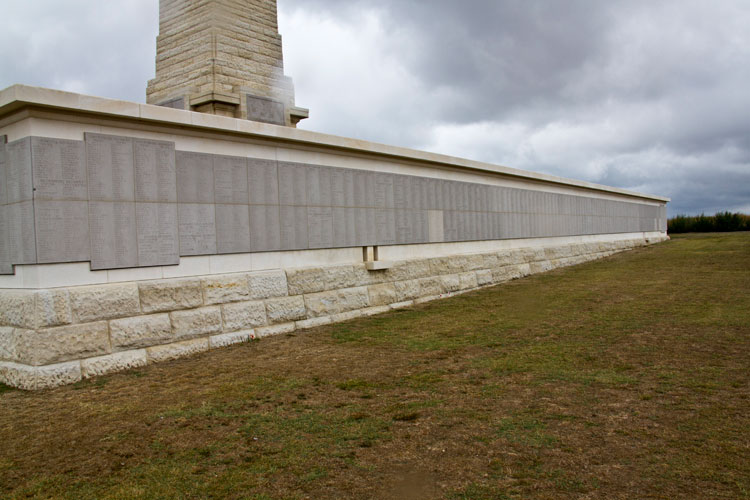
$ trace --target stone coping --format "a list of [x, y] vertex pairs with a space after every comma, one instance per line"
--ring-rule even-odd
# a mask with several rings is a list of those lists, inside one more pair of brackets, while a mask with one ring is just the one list
[[569, 186], [658, 202], [670, 202], [669, 198], [645, 194], [597, 184], [527, 171], [444, 155], [426, 152], [287, 127], [157, 106], [91, 96], [56, 90], [17, 84], [0, 91], [0, 120], [15, 112], [32, 107], [61, 112], [96, 115], [123, 120], [134, 120], [144, 125], [149, 124], [243, 136], [251, 139], [282, 143], [288, 146], [326, 148], [362, 155], [386, 157], [401, 160], [494, 174], [542, 183]]

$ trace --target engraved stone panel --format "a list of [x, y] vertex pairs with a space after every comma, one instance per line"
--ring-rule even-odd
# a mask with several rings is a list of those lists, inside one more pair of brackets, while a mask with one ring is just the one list
[[177, 201], [177, 190], [175, 148], [174, 143], [170, 142], [140, 139], [134, 139], [134, 161], [136, 201], [153, 202], [169, 202], [173, 203]]
[[138, 266], [136, 223], [135, 202], [111, 202], [89, 201], [89, 217], [91, 248], [91, 270], [133, 267]]
[[100, 201], [135, 201], [134, 163], [133, 142], [131, 138], [98, 134], [85, 133], [87, 171], [89, 190], [89, 199]]
[[10, 258], [9, 245], [7, 215], [6, 216], [7, 208], [5, 205], [0, 204], [0, 275], [7, 274], [13, 274], [13, 267]]
[[308, 220], [307, 207], [299, 207], [282, 205], [279, 207], [280, 225], [280, 241], [282, 250], [303, 249], [308, 248]]
[[331, 168], [332, 199], [332, 205], [339, 207], [352, 207], [357, 205], [355, 200], [354, 177], [355, 179], [354, 171], [349, 169]]
[[377, 245], [388, 245], [396, 243], [396, 234], [395, 211], [387, 209], [377, 209], [375, 212], [375, 220], [377, 240]]
[[13, 264], [31, 264], [36, 263], [36, 248], [34, 230], [33, 202], [30, 200], [6, 205], [6, 214], [10, 262]]
[[375, 213], [376, 209], [368, 208], [354, 208], [355, 228], [355, 245], [360, 246], [377, 245], [377, 234], [375, 218]]
[[34, 190], [34, 199], [51, 200], [75, 200], [84, 201], [88, 199], [88, 193], [84, 143], [80, 141], [36, 137], [32, 137], [32, 166]]
[[213, 156], [208, 154], [177, 151], [176, 156], [177, 200], [181, 203], [214, 203], [214, 179]]
[[347, 247], [360, 245], [357, 241], [355, 228], [356, 220], [356, 211], [359, 209], [340, 207], [335, 207], [333, 210], [333, 229], [334, 233], [333, 238], [334, 247]]
[[302, 164], [285, 162], [279, 162], [278, 167], [279, 191], [279, 203], [282, 205], [288, 205], [303, 206], [307, 205], [307, 194], [306, 190], [307, 186], [306, 166]]
[[398, 209], [403, 209], [407, 207], [407, 198], [410, 196], [407, 192], [408, 187], [407, 184], [407, 177], [400, 175], [393, 175], [393, 185], [394, 207]]
[[89, 238], [88, 203], [85, 201], [57, 201], [35, 200], [34, 204], [37, 256], [37, 263], [72, 262], [90, 261]]
[[27, 136], [26, 138], [11, 142], [6, 145], [6, 201], [8, 204], [32, 199], [32, 187], [31, 148], [31, 139]]
[[0, 206], [7, 204], [7, 196], [6, 173], [6, 148], [5, 144], [6, 136], [2, 135], [4, 136], [0, 136]]
[[281, 249], [280, 234], [279, 205], [250, 205], [249, 210], [250, 238], [251, 251], [272, 251]]
[[333, 213], [331, 207], [308, 207], [308, 244], [309, 248], [333, 248]]
[[267, 98], [254, 96], [247, 94], [247, 112], [249, 120], [279, 125], [285, 125], [285, 112], [284, 103]]
[[376, 173], [375, 196], [375, 206], [379, 208], [395, 208], [394, 202], [393, 185], [395, 176], [392, 174]]
[[249, 204], [248, 187], [248, 172], [246, 159], [241, 157], [221, 156], [214, 156], [214, 181], [215, 203], [238, 204]]
[[307, 187], [307, 205], [312, 206], [331, 206], [332, 202], [331, 173], [329, 167], [308, 166], [306, 171]]
[[250, 158], [248, 164], [249, 203], [260, 205], [273, 205], [279, 203], [279, 188], [278, 171], [276, 161]]
[[[216, 226], [217, 252], [220, 254], [249, 252], [251, 248], [250, 241], [250, 234], [249, 211], [247, 205], [232, 205], [216, 204]], [[246, 182], [242, 185], [247, 185]]]
[[136, 203], [136, 212], [138, 262], [139, 266], [174, 265], [179, 264], [179, 249], [177, 203]]
[[396, 244], [404, 244], [412, 241], [412, 230], [410, 216], [411, 212], [404, 209], [397, 209], [395, 212], [395, 228]]
[[178, 208], [178, 224], [180, 256], [201, 255], [217, 254], [215, 216], [215, 204], [187, 204], [179, 203]]

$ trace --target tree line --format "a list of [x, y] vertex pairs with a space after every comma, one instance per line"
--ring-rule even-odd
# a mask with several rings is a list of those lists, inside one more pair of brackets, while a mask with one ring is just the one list
[[720, 232], [743, 231], [750, 231], [750, 215], [738, 213], [733, 213], [726, 211], [711, 216], [707, 216], [703, 214], [696, 216], [678, 215], [672, 218], [668, 219], [668, 233], [674, 233], [703, 232]]

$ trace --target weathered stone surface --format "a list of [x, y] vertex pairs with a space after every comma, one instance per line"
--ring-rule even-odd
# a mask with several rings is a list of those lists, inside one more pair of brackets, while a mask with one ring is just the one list
[[396, 297], [398, 302], [402, 302], [408, 300], [412, 300], [420, 296], [420, 283], [418, 279], [416, 280], [411, 280], [395, 282], [394, 287], [396, 291]]
[[347, 321], [358, 318], [363, 316], [362, 309], [355, 310], [336, 314], [330, 316], [332, 322], [335, 323]]
[[369, 306], [369, 297], [366, 287], [351, 288], [305, 295], [305, 302], [309, 317], [317, 317], [335, 314], [355, 309], [361, 309]]
[[36, 297], [36, 304], [37, 322], [40, 327], [58, 326], [72, 323], [72, 315], [69, 294], [67, 290], [62, 289], [38, 290]]
[[468, 255], [461, 255], [449, 256], [432, 259], [430, 261], [431, 272], [430, 275], [452, 274], [480, 269], [484, 267], [485, 260], [482, 254], [472, 254]]
[[126, 284], [104, 285], [71, 288], [70, 293], [70, 299], [74, 318], [79, 322], [89, 322], [104, 319], [112, 319], [121, 317], [139, 315], [140, 309], [138, 286], [134, 283]]
[[397, 294], [396, 289], [393, 283], [385, 283], [383, 284], [373, 285], [368, 287], [369, 301], [371, 306], [377, 306], [386, 305], [397, 302]]
[[393, 309], [393, 310], [406, 308], [414, 305], [415, 301], [411, 300], [406, 300], [408, 301], [405, 301], [394, 303], [390, 305], [389, 309]]
[[205, 338], [195, 339], [157, 346], [147, 348], [148, 363], [166, 361], [194, 355], [209, 350], [209, 344], [208, 337]]
[[15, 327], [0, 327], [0, 361], [17, 361], [17, 356], [15, 346]]
[[16, 349], [19, 361], [33, 365], [44, 365], [105, 354], [110, 352], [108, 329], [107, 322], [101, 322], [81, 324], [50, 328], [36, 331], [16, 329], [15, 333]]
[[149, 346], [169, 342], [174, 339], [170, 319], [168, 314], [165, 313], [112, 320], [109, 322], [111, 342], [114, 350], [119, 350], [130, 349]]
[[82, 376], [79, 361], [62, 363], [34, 368], [35, 376], [35, 385], [34, 389], [43, 389], [52, 388], [77, 382], [81, 380]]
[[397, 263], [383, 273], [384, 281], [399, 281], [415, 279], [432, 275], [431, 260], [423, 259], [421, 260], [414, 260]]
[[296, 323], [296, 327], [300, 329], [306, 329], [331, 324], [332, 320], [330, 316], [321, 316], [323, 317], [314, 318], [298, 321]]
[[[428, 278], [423, 278], [418, 280], [419, 284], [419, 292], [418, 297], [423, 297], [428, 296], [439, 295], [445, 292], [445, 283], [441, 277], [432, 277]], [[457, 276], [456, 279], [456, 287], [457, 285]]]
[[476, 271], [476, 280], [478, 286], [484, 286], [492, 284], [493, 280], [492, 271], [489, 269], [482, 270]]
[[247, 274], [236, 274], [217, 277], [207, 278], [201, 280], [203, 289], [204, 302], [206, 305], [217, 304], [247, 300], [250, 294], [248, 286]]
[[289, 292], [290, 295], [296, 295], [314, 293], [328, 290], [348, 288], [359, 286], [362, 278], [362, 274], [357, 272], [354, 266], [338, 266], [334, 267], [294, 269], [287, 270], [287, 277]]
[[293, 322], [289, 322], [291, 323], [286, 323], [262, 327], [260, 327], [255, 329], [255, 334], [257, 338], [261, 338], [269, 336], [276, 335], [284, 334], [293, 332], [296, 328], [296, 324]]
[[250, 301], [248, 302], [242, 302], [222, 305], [222, 313], [224, 328], [226, 332], [237, 330], [250, 329], [267, 324], [265, 306], [262, 301]]
[[[460, 275], [456, 274], [449, 275], [444, 275], [440, 277], [440, 283], [441, 281], [443, 291], [439, 293], [441, 293], [457, 291], [461, 289]], [[428, 288], [431, 292], [433, 289], [431, 283]]]
[[442, 298], [446, 298], [442, 295], [430, 295], [432, 296], [427, 296], [419, 297], [412, 302], [416, 305], [425, 303], [437, 300]]
[[5, 291], [0, 291], [0, 324], [7, 326], [14, 326], [22, 328], [36, 328], [37, 324], [35, 316], [35, 300], [34, 293], [30, 291]]
[[215, 306], [181, 311], [175, 311], [170, 314], [171, 318], [172, 326], [175, 337], [179, 339], [217, 333], [222, 332], [222, 314], [219, 306]]
[[81, 374], [83, 378], [88, 378], [145, 366], [147, 363], [147, 355], [145, 349], [127, 351], [115, 353], [108, 355], [90, 358], [81, 360]]
[[176, 279], [151, 282], [146, 282], [139, 284], [140, 300], [143, 313], [146, 313], [170, 311], [193, 308], [202, 305], [203, 299], [200, 279]]
[[370, 316], [384, 313], [390, 311], [392, 306], [372, 306], [374, 307], [369, 307], [361, 310], [363, 316]]
[[247, 280], [249, 291], [249, 297], [252, 299], [265, 299], [275, 297], [280, 297], [288, 295], [287, 276], [284, 271], [283, 270], [273, 271], [247, 274]]
[[458, 275], [459, 281], [459, 289], [464, 290], [478, 287], [477, 276], [476, 272], [469, 272]]
[[279, 298], [269, 299], [265, 301], [267, 317], [269, 323], [275, 323], [292, 321], [305, 319], [306, 315], [305, 301], [302, 295], [294, 296]]
[[209, 337], [209, 349], [215, 349], [249, 341], [255, 338], [255, 334], [254, 330], [244, 330], [242, 331], [220, 334]]

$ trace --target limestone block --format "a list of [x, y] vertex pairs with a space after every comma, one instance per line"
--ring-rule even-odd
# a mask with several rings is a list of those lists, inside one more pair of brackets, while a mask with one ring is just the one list
[[530, 264], [520, 264], [517, 268], [521, 278], [529, 275], [531, 274], [531, 269]]
[[549, 261], [544, 260], [542, 261], [533, 262], [529, 264], [530, 268], [530, 274], [535, 274], [549, 271], [554, 268]]
[[492, 270], [493, 283], [499, 283], [508, 281], [519, 278], [522, 276], [518, 265], [511, 265], [498, 268]]
[[17, 356], [15, 346], [15, 328], [11, 327], [0, 327], [0, 361], [17, 361]]
[[497, 264], [496, 267], [504, 267], [508, 266], [521, 264], [524, 260], [524, 254], [517, 250], [504, 250], [496, 254], [496, 260]]
[[195, 339], [157, 346], [150, 347], [146, 349], [147, 353], [147, 358], [149, 363], [166, 361], [194, 355], [198, 353], [207, 351], [209, 347], [208, 337], [205, 338]]
[[[423, 278], [419, 280], [419, 297], [422, 297], [435, 295], [439, 295], [445, 292], [444, 283], [441, 277], [433, 277], [429, 278]], [[456, 278], [456, 286], [457, 284], [457, 276]]]
[[397, 301], [397, 294], [395, 286], [393, 283], [382, 283], [384, 284], [373, 285], [368, 287], [369, 301], [372, 306], [388, 305]]
[[285, 323], [274, 325], [256, 328], [255, 330], [255, 334], [257, 338], [261, 338], [269, 336], [276, 335], [284, 334], [293, 332], [296, 328], [296, 324], [293, 322]]
[[44, 365], [105, 354], [110, 352], [108, 325], [106, 321], [92, 323], [80, 324], [37, 330], [15, 330], [16, 351], [19, 361], [33, 365]]
[[371, 316], [384, 313], [390, 311], [392, 306], [375, 306], [371, 307], [365, 308], [361, 310], [363, 316]]
[[121, 317], [138, 315], [140, 310], [138, 286], [134, 283], [128, 284], [102, 285], [71, 288], [70, 293], [70, 299], [74, 318], [79, 322], [90, 322], [103, 319], [112, 319]]
[[179, 339], [188, 338], [210, 334], [218, 333], [222, 331], [222, 314], [219, 306], [213, 306], [181, 311], [177, 311], [170, 313], [172, 326], [175, 337]]
[[393, 310], [406, 308], [414, 305], [415, 301], [411, 300], [407, 300], [409, 301], [404, 301], [391, 304], [389, 309], [393, 309]]
[[415, 279], [429, 276], [433, 274], [433, 270], [431, 264], [432, 259], [422, 259], [420, 260], [415, 260], [399, 262], [390, 268], [383, 274], [385, 281], [399, 281]]
[[330, 316], [332, 322], [335, 323], [347, 321], [354, 319], [359, 318], [363, 316], [362, 310], [361, 309], [335, 314]]
[[249, 295], [251, 299], [263, 299], [275, 297], [288, 296], [287, 275], [283, 270], [248, 274], [247, 279], [249, 290]]
[[498, 266], [498, 255], [495, 253], [489, 253], [485, 254], [481, 254], [480, 257], [482, 261], [480, 268], [476, 271], [483, 270], [487, 270], [492, 269]]
[[203, 289], [204, 302], [206, 305], [217, 304], [247, 300], [250, 296], [248, 285], [247, 275], [243, 274], [236, 274], [217, 277], [206, 278], [201, 281]]
[[209, 337], [209, 349], [215, 349], [249, 341], [255, 338], [255, 334], [254, 330], [245, 330], [241, 331], [214, 335]]
[[49, 388], [77, 382], [81, 380], [81, 376], [80, 363], [76, 361], [40, 367], [36, 367], [10, 362], [0, 362], [0, 381], [8, 385], [25, 390], [33, 390]]
[[469, 272], [458, 275], [459, 281], [459, 289], [462, 290], [470, 289], [479, 287], [478, 286], [477, 276], [476, 272]]
[[203, 301], [201, 281], [197, 279], [176, 279], [151, 282], [147, 282], [139, 284], [139, 289], [141, 306], [144, 313], [171, 311], [182, 309], [187, 309], [201, 306]]
[[149, 346], [164, 343], [173, 340], [172, 327], [169, 315], [165, 313], [150, 315], [119, 319], [110, 321], [110, 334], [113, 350], [123, 350]]
[[296, 327], [299, 329], [306, 329], [331, 324], [332, 320], [330, 316], [321, 316], [323, 317], [314, 318], [298, 321], [296, 323]]
[[453, 274], [463, 272], [471, 271], [483, 268], [485, 264], [485, 260], [482, 254], [472, 254], [468, 255], [458, 255], [442, 257], [431, 260], [432, 275]]
[[412, 300], [420, 296], [420, 282], [418, 278], [414, 280], [401, 281], [393, 283], [396, 291], [396, 298], [398, 302], [409, 300]]
[[72, 323], [72, 315], [69, 294], [67, 290], [62, 289], [38, 290], [36, 297], [36, 314], [38, 326], [42, 327], [51, 326], [58, 326]]
[[483, 270], [475, 271], [477, 284], [479, 286], [485, 286], [493, 283], [492, 270], [488, 269]]
[[438, 295], [432, 295], [430, 296], [426, 296], [420, 297], [414, 300], [414, 304], [416, 305], [434, 301], [445, 297]]
[[354, 266], [336, 266], [334, 267], [291, 269], [286, 272], [287, 276], [289, 295], [298, 295], [358, 286], [363, 274], [356, 272]]
[[345, 289], [336, 290], [305, 295], [305, 302], [309, 317], [317, 317], [335, 314], [355, 309], [361, 309], [369, 306], [369, 299], [367, 287], [357, 287]]
[[[447, 292], [457, 291], [461, 289], [461, 283], [459, 274], [453, 274], [447, 275], [440, 276], [440, 280], [442, 291], [436, 294], [437, 295]], [[433, 290], [431, 282], [428, 286], [429, 288], [429, 292]], [[432, 295], [432, 293], [424, 293], [421, 295]]]
[[34, 293], [30, 291], [14, 290], [4, 290], [0, 292], [0, 325], [7, 326], [14, 326], [22, 328], [36, 328], [35, 305], [35, 300]]
[[85, 359], [81, 361], [81, 374], [83, 378], [88, 378], [135, 368], [146, 366], [147, 362], [147, 355], [145, 349], [127, 351], [114, 353], [113, 354]]
[[305, 301], [302, 295], [270, 299], [265, 301], [267, 317], [269, 323], [275, 323], [292, 321], [305, 319], [306, 315]]
[[262, 301], [251, 301], [247, 302], [242, 302], [222, 305], [222, 315], [224, 327], [224, 331], [227, 332], [238, 330], [249, 329], [267, 324], [265, 305]]

